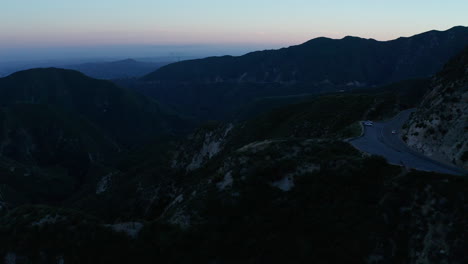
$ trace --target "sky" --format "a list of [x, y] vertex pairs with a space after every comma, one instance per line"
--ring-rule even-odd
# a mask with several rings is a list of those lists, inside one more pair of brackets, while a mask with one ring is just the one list
[[409, 36], [434, 29], [445, 30], [457, 25], [468, 26], [468, 0], [462, 0], [0, 0], [0, 60], [32, 58], [38, 59], [89, 56], [140, 56], [165, 55], [177, 53], [186, 54], [210, 52], [217, 53], [240, 53], [250, 49], [261, 49], [278, 48], [302, 43], [310, 39], [321, 36], [339, 38], [350, 35], [381, 40], [388, 40], [403, 36]]

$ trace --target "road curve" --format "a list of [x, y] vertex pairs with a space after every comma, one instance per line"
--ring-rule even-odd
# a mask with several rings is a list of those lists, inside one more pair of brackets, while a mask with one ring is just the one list
[[[461, 169], [435, 161], [412, 149], [405, 144], [401, 139], [401, 128], [410, 115], [416, 109], [410, 109], [401, 112], [396, 116], [390, 120], [385, 122], [374, 122], [373, 126], [364, 126], [364, 132], [361, 137], [351, 140], [350, 143], [356, 148], [364, 152], [376, 155], [383, 156], [389, 163], [419, 170], [436, 172], [455, 175], [465, 175], [468, 173]], [[392, 134], [392, 130], [396, 130], [397, 134]]]

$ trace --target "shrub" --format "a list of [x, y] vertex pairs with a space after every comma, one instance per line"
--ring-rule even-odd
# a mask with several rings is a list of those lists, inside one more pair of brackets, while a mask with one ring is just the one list
[[428, 134], [433, 135], [435, 133], [435, 129], [432, 127], [430, 127], [427, 131]]
[[462, 154], [461, 159], [463, 162], [468, 161], [468, 151], [466, 151]]

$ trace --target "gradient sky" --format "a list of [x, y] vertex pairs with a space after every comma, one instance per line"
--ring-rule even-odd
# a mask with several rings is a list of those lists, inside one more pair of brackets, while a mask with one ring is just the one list
[[7, 54], [11, 57], [24, 51], [31, 53], [58, 47], [72, 49], [80, 54], [95, 47], [149, 45], [245, 45], [272, 48], [302, 43], [314, 37], [323, 36], [335, 38], [351, 35], [380, 40], [388, 40], [403, 36], [409, 36], [433, 29], [444, 30], [457, 25], [468, 26], [468, 0], [462, 0], [217, 0], [2, 0], [0, 7], [0, 59]]

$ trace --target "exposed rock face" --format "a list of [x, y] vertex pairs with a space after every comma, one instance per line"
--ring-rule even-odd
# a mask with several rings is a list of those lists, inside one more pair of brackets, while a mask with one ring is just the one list
[[176, 169], [176, 168], [188, 171], [193, 171], [203, 166], [206, 162], [214, 157], [223, 150], [227, 138], [234, 127], [231, 123], [227, 125], [213, 128], [203, 128], [191, 135], [187, 141], [183, 143], [175, 154], [172, 164], [172, 168]]
[[132, 238], [136, 238], [141, 230], [144, 226], [142, 223], [138, 222], [123, 222], [125, 223], [120, 223], [109, 225], [105, 225], [105, 226], [110, 228], [116, 232], [120, 232], [125, 234]]
[[425, 97], [418, 110], [409, 121], [405, 139], [410, 146], [415, 148], [427, 155], [443, 162], [449, 162], [468, 169], [468, 46], [462, 53], [450, 61], [438, 75], [432, 81], [432, 89]]

